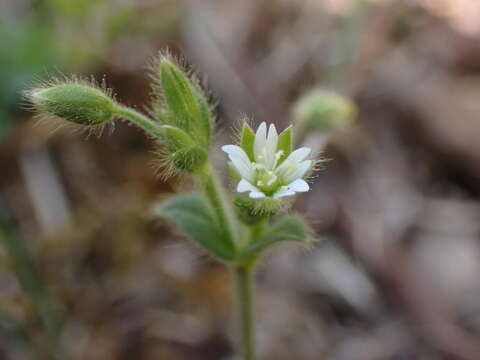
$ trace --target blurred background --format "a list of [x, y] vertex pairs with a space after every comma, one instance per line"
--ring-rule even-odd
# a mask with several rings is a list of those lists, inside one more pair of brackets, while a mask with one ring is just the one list
[[[311, 121], [319, 123], [298, 140], [323, 151], [326, 160], [314, 181], [312, 191], [297, 198], [296, 210], [306, 213], [315, 230], [316, 241], [306, 249], [288, 245], [271, 251], [257, 273], [258, 344], [262, 359], [343, 360], [480, 359], [480, 2], [476, 0], [191, 0], [1, 0], [0, 13], [0, 359], [50, 359], [53, 349], [69, 360], [233, 359], [233, 333], [229, 273], [168, 225], [149, 216], [152, 204], [169, 194], [193, 188], [189, 177], [159, 179], [152, 144], [140, 130], [118, 122], [114, 132], [96, 138], [39, 125], [23, 104], [22, 91], [53, 75], [72, 73], [104, 79], [124, 103], [144, 110], [150, 94], [146, 65], [159, 50], [168, 48], [196, 68], [218, 103], [218, 145], [231, 142], [232, 128], [243, 115], [283, 127], [298, 120], [298, 101], [314, 89], [351, 98], [357, 108], [355, 122], [339, 131], [326, 131], [321, 125], [326, 115], [320, 111]], [[225, 157], [214, 147], [219, 168], [225, 167]]]

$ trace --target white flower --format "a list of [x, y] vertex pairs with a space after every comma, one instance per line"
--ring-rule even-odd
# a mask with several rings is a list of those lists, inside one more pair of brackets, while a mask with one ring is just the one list
[[309, 154], [311, 150], [305, 146], [290, 153], [285, 159], [281, 160], [284, 153], [283, 150], [278, 149], [279, 137], [275, 127], [272, 123], [267, 131], [267, 126], [264, 121], [258, 128], [255, 135], [253, 147], [253, 159], [249, 158], [246, 151], [239, 146], [235, 145], [226, 145], [221, 148], [228, 156], [231, 161], [234, 168], [241, 178], [237, 186], [237, 192], [249, 192], [250, 198], [256, 199], [269, 197], [276, 199], [287, 196], [291, 196], [298, 192], [305, 192], [309, 190], [309, 185], [303, 178], [312, 165], [312, 160], [304, 160]]

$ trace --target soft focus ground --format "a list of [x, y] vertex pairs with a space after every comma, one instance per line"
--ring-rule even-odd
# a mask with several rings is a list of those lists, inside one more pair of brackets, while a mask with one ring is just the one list
[[[137, 129], [122, 124], [98, 138], [36, 125], [31, 113], [21, 110], [20, 92], [49, 74], [94, 74], [100, 81], [104, 75], [120, 100], [142, 109], [150, 94], [144, 66], [158, 50], [167, 47], [186, 58], [204, 78], [219, 104], [216, 158], [221, 169], [226, 157], [218, 152], [218, 145], [230, 142], [232, 126], [244, 115], [283, 127], [292, 121], [292, 103], [313, 86], [334, 89], [355, 99], [360, 111], [355, 126], [334, 136], [324, 152], [326, 161], [314, 182], [312, 191], [298, 198], [296, 209], [307, 214], [315, 229], [317, 241], [308, 248], [288, 246], [272, 251], [258, 272], [258, 341], [263, 360], [341, 360], [480, 359], [480, 28], [480, 4], [477, 0], [343, 1], [336, 0], [148, 1], [3, 0], [0, 4], [0, 211], [15, 233], [15, 240], [24, 244], [37, 268], [26, 272], [33, 285], [20, 284], [11, 252], [2, 250], [0, 261], [0, 359], [38, 359], [45, 353], [45, 325], [38, 319], [38, 302], [47, 301], [46, 317], [61, 318], [57, 336], [63, 360], [230, 359], [233, 339], [229, 274], [166, 224], [151, 217], [150, 210], [156, 201], [169, 194], [194, 188], [189, 177], [159, 179], [150, 141]], [[308, 140], [321, 142], [320, 133]]]

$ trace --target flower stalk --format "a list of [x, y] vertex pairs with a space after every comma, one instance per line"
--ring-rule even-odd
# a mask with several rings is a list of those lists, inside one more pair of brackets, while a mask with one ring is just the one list
[[251, 264], [241, 265], [234, 268], [234, 272], [236, 295], [235, 299], [236, 301], [237, 313], [240, 335], [239, 347], [242, 358], [242, 360], [256, 360], [255, 333], [255, 324], [253, 300], [254, 289], [253, 284], [254, 265], [252, 262]]
[[239, 247], [238, 232], [238, 227], [231, 204], [228, 201], [228, 197], [215, 171], [209, 163], [199, 172], [199, 176], [203, 190], [216, 216], [221, 231], [225, 238], [225, 240], [232, 244], [234, 248]]
[[113, 111], [114, 115], [127, 119], [141, 128], [148, 134], [158, 139], [162, 139], [163, 133], [162, 128], [156, 123], [148, 117], [133, 109], [125, 106], [117, 105]]

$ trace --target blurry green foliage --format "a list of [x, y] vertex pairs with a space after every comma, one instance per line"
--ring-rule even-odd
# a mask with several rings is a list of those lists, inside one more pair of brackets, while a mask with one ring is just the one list
[[55, 64], [55, 60], [57, 55], [48, 32], [32, 24], [22, 23], [9, 24], [4, 21], [0, 21], [0, 44], [2, 44], [2, 49], [0, 53], [0, 142], [4, 140], [8, 134], [20, 102], [22, 90], [32, 83], [32, 79], [38, 77], [45, 69], [46, 64]]
[[296, 124], [300, 129], [299, 133], [305, 134], [314, 131], [324, 132], [325, 133], [346, 128], [354, 121], [357, 113], [357, 108], [351, 99], [336, 92], [320, 88], [312, 90], [301, 97], [295, 104], [293, 108], [293, 113]]
[[50, 8], [54, 8], [60, 13], [71, 20], [83, 20], [89, 15], [91, 10], [100, 3], [106, 1], [104, 0], [75, 1], [69, 0], [52, 0], [48, 1], [44, 1], [44, 6], [49, 6]]
[[149, 12], [144, 12], [135, 2], [111, 0], [31, 0], [31, 7], [19, 14], [14, 12], [16, 7], [13, 5], [10, 13], [8, 3], [0, 16], [0, 142], [5, 140], [20, 112], [21, 94], [23, 90], [30, 87], [43, 78], [63, 72], [81, 72], [102, 62], [111, 49], [112, 43], [126, 34], [133, 39], [138, 35], [143, 38], [177, 30], [176, 23], [182, 7], [176, 6], [174, 11], [162, 11], [166, 5], [162, 3], [149, 5]]

